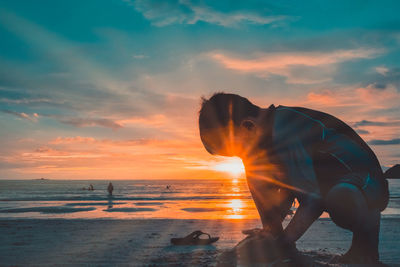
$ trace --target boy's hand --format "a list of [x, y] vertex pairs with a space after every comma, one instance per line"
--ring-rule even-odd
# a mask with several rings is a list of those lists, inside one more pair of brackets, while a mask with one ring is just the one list
[[[283, 233], [276, 237], [275, 238], [276, 246], [280, 248], [281, 249], [279, 250], [286, 251], [290, 254], [297, 251], [295, 243], [290, 241], [286, 238], [284, 233]], [[254, 229], [250, 229], [242, 230], [242, 233], [249, 236], [249, 237], [256, 236], [262, 237], [263, 236], [271, 236], [272, 232], [268, 229], [262, 228], [264, 229], [258, 228], [252, 228]]]
[[271, 243], [274, 247], [278, 257], [278, 261], [287, 260], [292, 261], [298, 259], [299, 253], [294, 242], [290, 242], [285, 236], [284, 233], [274, 237], [269, 229], [253, 228], [255, 229], [243, 230], [242, 233], [249, 236], [244, 240], [251, 238], [255, 238], [258, 240], [262, 240], [263, 238], [270, 239], [272, 238]]
[[249, 236], [262, 235], [271, 234], [269, 229], [267, 228], [252, 228], [254, 229], [250, 229], [242, 230], [242, 233]]
[[246, 235], [252, 236], [258, 234], [262, 231], [264, 230], [260, 228], [252, 228], [254, 229], [250, 229], [242, 230], [242, 233]]

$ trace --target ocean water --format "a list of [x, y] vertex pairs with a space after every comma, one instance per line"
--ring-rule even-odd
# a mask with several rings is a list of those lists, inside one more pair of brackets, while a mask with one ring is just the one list
[[[161, 218], [188, 219], [250, 219], [259, 218], [244, 179], [234, 179], [221, 181], [209, 180], [113, 180], [114, 190], [112, 197], [108, 196], [107, 187], [109, 181], [103, 180], [0, 180], [0, 218], [107, 218], [130, 219]], [[389, 180], [391, 197], [388, 208], [383, 212], [383, 216], [400, 216], [400, 180]], [[85, 190], [91, 183], [94, 187], [94, 191]]]

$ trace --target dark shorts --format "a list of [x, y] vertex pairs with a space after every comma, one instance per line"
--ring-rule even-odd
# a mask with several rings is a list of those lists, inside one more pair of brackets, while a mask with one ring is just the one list
[[377, 209], [381, 211], [386, 208], [389, 198], [388, 184], [386, 179], [383, 176], [380, 166], [365, 166], [365, 168], [356, 167], [352, 168], [358, 171], [349, 171], [349, 169], [344, 167], [341, 163], [337, 161], [328, 155], [328, 157], [319, 157], [320, 161], [316, 161], [314, 167], [319, 185], [320, 190], [323, 197], [328, 193], [331, 188], [340, 183], [347, 183], [352, 184], [358, 187], [366, 198], [368, 204], [371, 209]]
[[337, 179], [336, 184], [343, 183], [347, 183], [352, 184], [358, 187], [363, 194], [367, 201], [368, 205], [371, 209], [377, 209], [381, 211], [385, 209], [388, 203], [389, 197], [388, 185], [387, 180], [382, 177], [376, 177], [368, 173], [363, 174], [357, 173], [349, 173]]

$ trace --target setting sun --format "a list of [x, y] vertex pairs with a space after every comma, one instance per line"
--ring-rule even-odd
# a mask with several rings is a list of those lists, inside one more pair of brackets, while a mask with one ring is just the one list
[[245, 173], [245, 171], [243, 163], [241, 159], [237, 157], [223, 157], [225, 161], [222, 161], [213, 166], [214, 170], [228, 173], [233, 177], [238, 177]]

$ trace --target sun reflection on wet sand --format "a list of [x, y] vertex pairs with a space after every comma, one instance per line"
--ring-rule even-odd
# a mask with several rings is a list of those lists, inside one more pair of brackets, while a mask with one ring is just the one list
[[[241, 219], [245, 218], [245, 215], [243, 214], [244, 202], [242, 199], [232, 199], [228, 202], [227, 207], [229, 208], [227, 218], [232, 219]], [[231, 195], [240, 195], [241, 191], [241, 189], [239, 185], [239, 179], [236, 178], [232, 180], [232, 192], [234, 192], [235, 193]]]
[[242, 209], [244, 205], [242, 200], [240, 199], [233, 199], [228, 203], [228, 207], [231, 209], [227, 211], [230, 213], [227, 217], [231, 219], [243, 219], [244, 217], [244, 215], [242, 213], [243, 210]]
[[228, 215], [227, 218], [230, 219], [243, 219], [244, 217], [244, 215], [238, 214], [231, 214], [233, 215]]
[[243, 204], [242, 200], [238, 199], [232, 199], [228, 205], [232, 210], [235, 213], [237, 213], [241, 211], [242, 210]]

